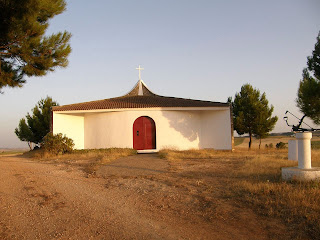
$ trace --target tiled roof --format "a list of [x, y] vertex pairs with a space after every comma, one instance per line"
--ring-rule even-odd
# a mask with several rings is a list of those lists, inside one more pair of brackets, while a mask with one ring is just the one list
[[121, 97], [101, 100], [81, 103], [59, 106], [53, 107], [53, 111], [63, 111], [86, 110], [111, 109], [139, 108], [145, 108], [168, 107], [227, 107], [230, 105], [227, 103], [214, 102], [197, 100], [179, 98], [158, 96], [131, 96], [125, 97]]
[[73, 104], [53, 107], [52, 111], [77, 111], [90, 110], [113, 109], [142, 108], [181, 107], [227, 107], [230, 105], [228, 103], [224, 103], [207, 101], [196, 100], [179, 98], [171, 97], [166, 97], [157, 95], [152, 92], [147, 88], [142, 80], [139, 80], [133, 89], [127, 94], [121, 97], [107, 99], [95, 101]]

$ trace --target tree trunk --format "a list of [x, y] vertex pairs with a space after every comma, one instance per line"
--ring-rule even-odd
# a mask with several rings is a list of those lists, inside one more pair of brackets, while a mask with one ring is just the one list
[[260, 135], [259, 144], [259, 149], [260, 151], [261, 143], [261, 137]]
[[251, 149], [252, 139], [252, 134], [253, 133], [249, 132], [249, 149]]

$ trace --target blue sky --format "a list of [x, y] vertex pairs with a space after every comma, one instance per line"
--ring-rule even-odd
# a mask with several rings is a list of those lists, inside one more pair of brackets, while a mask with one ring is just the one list
[[66, 30], [72, 33], [71, 46], [73, 50], [69, 58], [69, 66], [64, 69], [59, 69], [41, 78], [30, 78], [22, 89], [4, 89], [4, 94], [0, 95], [0, 102], [2, 111], [0, 119], [0, 147], [27, 147], [26, 143], [20, 142], [14, 133], [20, 119], [24, 117], [40, 99], [50, 95], [59, 105], [109, 98], [119, 96], [128, 92], [138, 80], [138, 71], [134, 69], [140, 64], [145, 69], [142, 73], [142, 78], [151, 90], [159, 95], [225, 102], [229, 96], [234, 96], [246, 82], [266, 93], [270, 104], [274, 105], [274, 113], [279, 119], [274, 132], [290, 131], [282, 119], [286, 109], [301, 117], [295, 102], [299, 81], [308, 56], [312, 53], [320, 27], [320, 1], [316, 0], [225, 1], [203, 0], [192, 1], [186, 0], [143, 0], [92, 1], [76, 0], [67, 0], [67, 11], [51, 20], [48, 34]]

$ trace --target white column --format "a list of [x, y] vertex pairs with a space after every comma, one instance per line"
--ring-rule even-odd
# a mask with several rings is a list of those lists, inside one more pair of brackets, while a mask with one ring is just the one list
[[298, 168], [303, 169], [310, 169], [311, 167], [311, 143], [312, 133], [310, 132], [300, 132], [295, 134], [298, 141]]
[[289, 160], [293, 160], [297, 161], [298, 159], [298, 150], [297, 141], [296, 139], [294, 140], [289, 140], [288, 143], [288, 158]]

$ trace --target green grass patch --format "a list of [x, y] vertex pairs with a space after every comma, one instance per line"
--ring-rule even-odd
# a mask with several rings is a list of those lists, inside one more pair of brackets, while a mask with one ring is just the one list
[[239, 138], [241, 137], [235, 137], [234, 140], [234, 146], [237, 146], [243, 143], [245, 139], [244, 137]]

